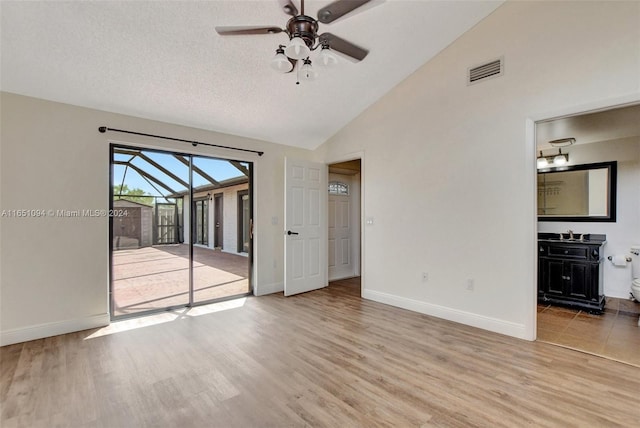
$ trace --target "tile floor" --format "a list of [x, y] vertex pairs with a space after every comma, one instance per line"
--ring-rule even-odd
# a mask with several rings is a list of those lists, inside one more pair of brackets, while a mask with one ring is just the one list
[[559, 345], [602, 356], [640, 367], [640, 327], [638, 323], [640, 315], [640, 303], [626, 299], [606, 298], [605, 312], [601, 315], [593, 315], [580, 310], [542, 304], [538, 304], [538, 340]]

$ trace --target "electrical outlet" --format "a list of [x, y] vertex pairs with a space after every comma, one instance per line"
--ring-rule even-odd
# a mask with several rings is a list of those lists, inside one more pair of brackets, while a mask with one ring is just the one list
[[428, 282], [428, 273], [426, 272], [422, 272], [422, 282]]
[[472, 291], [474, 290], [474, 280], [472, 279], [467, 279], [467, 290]]

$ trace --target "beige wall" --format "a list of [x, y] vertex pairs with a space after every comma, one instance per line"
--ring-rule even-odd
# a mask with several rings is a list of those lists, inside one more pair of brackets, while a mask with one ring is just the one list
[[[329, 161], [349, 153], [364, 151], [363, 178], [364, 217], [375, 219], [373, 225], [364, 225], [364, 295], [369, 298], [531, 340], [535, 336], [536, 240], [535, 150], [532, 119], [539, 120], [624, 100], [640, 99], [640, 2], [535, 2], [508, 2], [410, 76], [328, 141], [320, 150]], [[466, 69], [504, 55], [505, 75], [470, 86], [466, 84]], [[428, 282], [421, 281], [421, 272], [428, 272]], [[467, 290], [468, 280], [473, 279], [474, 291]]]
[[[5, 93], [0, 93], [1, 126], [0, 210], [23, 209], [67, 210], [86, 209], [107, 209], [109, 202], [109, 141], [139, 146], [169, 149], [254, 162], [255, 184], [255, 286], [258, 294], [283, 288], [283, 232], [284, 156], [308, 157], [311, 152], [259, 141], [109, 113]], [[3, 344], [93, 327], [108, 322], [108, 221], [107, 217], [63, 218], [15, 218], [1, 217], [0, 222], [0, 252], [0, 339]], [[262, 156], [201, 146], [194, 148], [189, 145], [118, 133], [98, 133], [98, 127], [103, 125], [224, 145], [266, 151]], [[280, 219], [277, 225], [271, 223], [272, 216]]]

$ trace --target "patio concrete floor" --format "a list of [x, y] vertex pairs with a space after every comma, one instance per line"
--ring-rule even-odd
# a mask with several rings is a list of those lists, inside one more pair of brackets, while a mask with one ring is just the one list
[[[189, 300], [189, 245], [177, 244], [113, 251], [113, 290], [114, 316], [118, 316], [187, 304]], [[247, 257], [194, 246], [194, 302], [201, 302], [249, 293], [249, 261]]]

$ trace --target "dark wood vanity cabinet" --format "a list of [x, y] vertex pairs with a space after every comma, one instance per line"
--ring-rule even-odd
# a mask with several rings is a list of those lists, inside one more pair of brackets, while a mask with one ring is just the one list
[[604, 240], [590, 241], [576, 241], [548, 240], [540, 239], [538, 246], [539, 250], [538, 259], [538, 302], [556, 304], [584, 309], [592, 313], [600, 313], [604, 310], [605, 300], [603, 293], [603, 250]]

